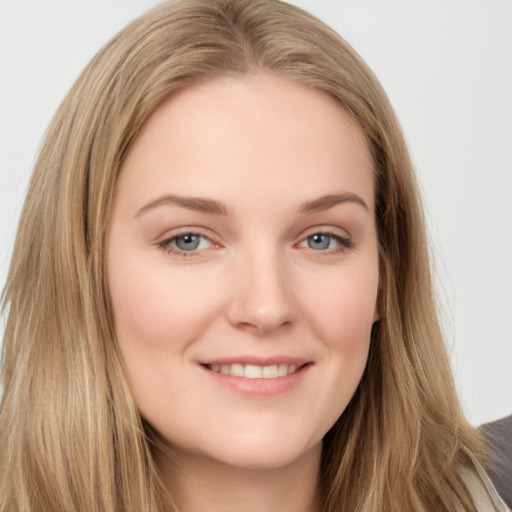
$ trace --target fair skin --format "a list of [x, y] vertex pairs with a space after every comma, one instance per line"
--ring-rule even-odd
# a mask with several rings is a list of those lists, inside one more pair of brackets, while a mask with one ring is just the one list
[[160, 106], [147, 121], [124, 162], [116, 188], [108, 247], [108, 279], [120, 352], [134, 400], [141, 413], [163, 439], [174, 458], [158, 453], [157, 463], [163, 479], [182, 511], [319, 511], [318, 475], [323, 437], [342, 413], [359, 383], [367, 359], [372, 323], [377, 319], [376, 302], [379, 276], [372, 162], [364, 137], [347, 113], [326, 95], [266, 73], [239, 78], [223, 77], [185, 89]]

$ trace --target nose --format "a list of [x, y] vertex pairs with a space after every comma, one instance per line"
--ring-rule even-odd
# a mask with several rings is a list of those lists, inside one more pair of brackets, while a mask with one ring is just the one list
[[236, 268], [232, 275], [233, 282], [231, 295], [227, 311], [228, 321], [234, 326], [248, 330], [260, 335], [268, 335], [291, 324], [295, 319], [295, 309], [291, 291], [292, 287], [291, 276], [283, 257], [279, 255], [278, 251], [261, 251], [243, 256], [234, 264]]

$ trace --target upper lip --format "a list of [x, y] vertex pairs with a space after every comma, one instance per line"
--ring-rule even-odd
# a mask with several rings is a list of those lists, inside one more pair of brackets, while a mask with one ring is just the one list
[[232, 356], [201, 360], [199, 364], [206, 365], [217, 365], [246, 364], [261, 366], [270, 366], [274, 365], [285, 364], [301, 366], [308, 363], [312, 363], [312, 360], [300, 357], [288, 356], [259, 357], [255, 356], [241, 355], [243, 356]]

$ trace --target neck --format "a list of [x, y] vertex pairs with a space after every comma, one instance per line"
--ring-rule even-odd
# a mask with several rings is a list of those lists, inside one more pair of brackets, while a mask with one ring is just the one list
[[229, 466], [209, 458], [177, 453], [172, 458], [162, 455], [157, 455], [157, 462], [163, 481], [181, 512], [248, 512], [320, 512], [320, 492], [318, 479], [321, 455], [321, 446], [316, 446], [289, 465], [278, 468], [250, 469]]

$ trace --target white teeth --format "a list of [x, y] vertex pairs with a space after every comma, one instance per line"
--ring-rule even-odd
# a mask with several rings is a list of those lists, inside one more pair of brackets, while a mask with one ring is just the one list
[[244, 377], [252, 379], [257, 378], [262, 378], [262, 368], [263, 367], [254, 365], [247, 364], [244, 368]]
[[278, 367], [277, 365], [273, 365], [271, 366], [264, 366], [262, 369], [262, 377], [265, 378], [277, 378], [278, 376]]
[[244, 365], [240, 364], [232, 364], [231, 367], [230, 374], [235, 376], [242, 377], [244, 376]]
[[238, 377], [244, 377], [250, 379], [264, 378], [271, 379], [287, 376], [297, 371], [297, 365], [284, 363], [277, 365], [261, 366], [249, 364], [244, 365], [240, 363], [236, 363], [229, 365], [217, 365], [219, 364], [208, 365], [209, 369], [215, 372]]

